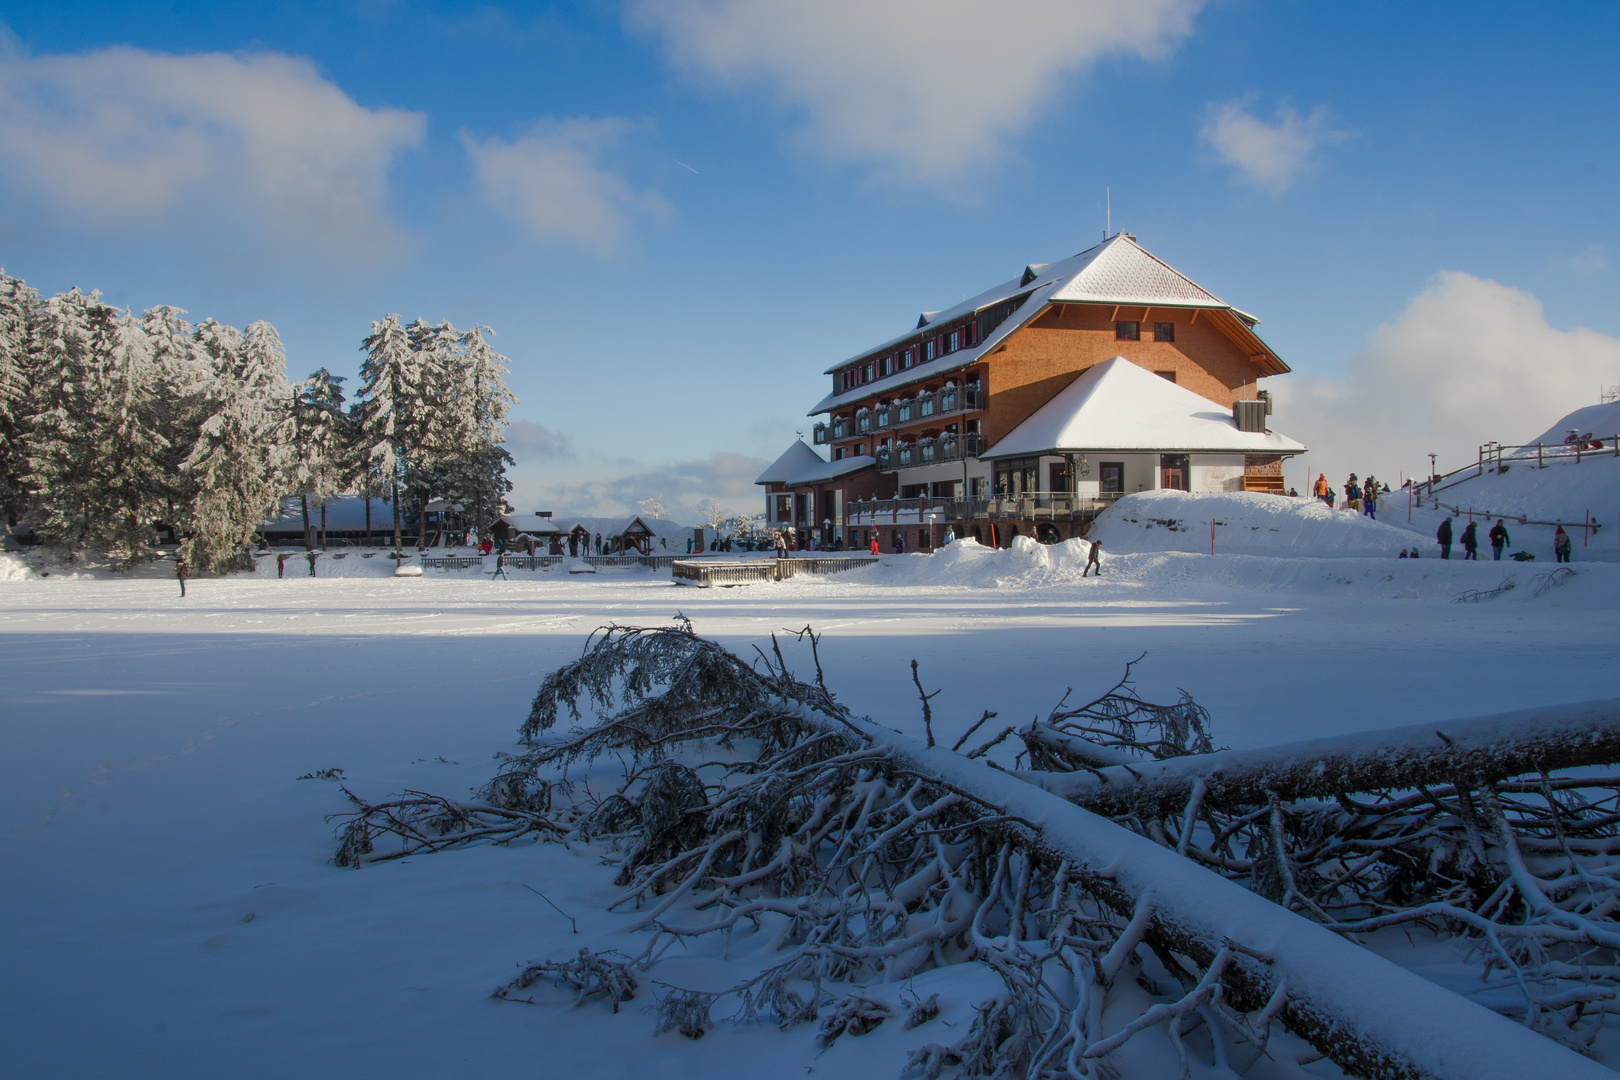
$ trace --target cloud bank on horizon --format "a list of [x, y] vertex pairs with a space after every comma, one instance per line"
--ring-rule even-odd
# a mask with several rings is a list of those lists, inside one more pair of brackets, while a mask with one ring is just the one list
[[1398, 470], [1409, 476], [1426, 474], [1432, 451], [1443, 473], [1473, 461], [1485, 440], [1521, 444], [1578, 407], [1597, 403], [1600, 389], [1620, 379], [1620, 339], [1585, 327], [1562, 331], [1548, 324], [1541, 301], [1528, 292], [1456, 270], [1439, 273], [1398, 318], [1372, 331], [1366, 347], [1349, 358], [1343, 377], [1327, 378], [1298, 374], [1279, 382], [1277, 426], [1309, 443], [1308, 470], [1341, 484], [1348, 471], [1373, 472], [1393, 484]]

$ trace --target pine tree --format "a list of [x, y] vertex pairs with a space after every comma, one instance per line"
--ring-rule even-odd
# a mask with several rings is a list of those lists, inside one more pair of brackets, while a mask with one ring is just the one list
[[458, 335], [459, 355], [453, 373], [455, 382], [452, 399], [457, 404], [454, 415], [459, 428], [455, 440], [462, 446], [452, 471], [458, 477], [453, 491], [445, 494], [473, 507], [475, 530], [480, 538], [486, 536], [486, 523], [512, 510], [503, 496], [513, 488], [505, 473], [514, 460], [502, 446], [509, 409], [519, 401], [504, 384], [510, 361], [486, 342], [485, 335], [495, 336], [489, 327], [475, 327]]
[[22, 281], [8, 276], [0, 268], [0, 512], [4, 512], [4, 524], [9, 526], [17, 524], [26, 510], [28, 489], [24, 478], [28, 472], [24, 443], [24, 429], [28, 414], [27, 402], [31, 363], [29, 329], [39, 307], [39, 296]]
[[295, 430], [292, 469], [293, 490], [300, 496], [304, 522], [306, 550], [311, 550], [311, 533], [309, 517], [309, 497], [315, 495], [321, 510], [321, 544], [325, 543], [325, 506], [330, 499], [344, 491], [356, 479], [359, 469], [355, 451], [355, 439], [349, 414], [344, 411], [343, 377], [335, 376], [323, 367], [298, 385], [294, 406]]
[[94, 464], [101, 451], [92, 406], [98, 383], [90, 353], [90, 310], [100, 299], [74, 289], [46, 300], [38, 311], [29, 340], [31, 369], [35, 375], [23, 411], [31, 419], [22, 444], [27, 470], [25, 482], [36, 494], [30, 518], [37, 534], [59, 556], [71, 561], [81, 554], [90, 539]]
[[361, 441], [369, 461], [387, 487], [393, 511], [393, 537], [396, 554], [401, 546], [401, 531], [399, 489], [402, 475], [410, 456], [416, 452], [416, 440], [423, 403], [422, 374], [410, 340], [397, 314], [390, 314], [372, 326], [372, 331], [362, 343], [367, 355], [361, 367]]
[[244, 333], [207, 319], [194, 331], [195, 356], [207, 369], [197, 373], [196, 399], [202, 419], [197, 423], [195, 439], [179, 465], [182, 482], [174, 493], [177, 532], [182, 539], [181, 549], [194, 568], [225, 569], [238, 564], [286, 481], [292, 428], [291, 388], [286, 379], [284, 353], [274, 326], [260, 320]]

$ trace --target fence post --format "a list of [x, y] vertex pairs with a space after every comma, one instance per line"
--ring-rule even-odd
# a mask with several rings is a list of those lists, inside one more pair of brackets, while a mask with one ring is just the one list
[[1542, 451], [1543, 449], [1542, 443], [1538, 442], [1537, 446], [1538, 454], [1538, 469], [1544, 468]]
[[1215, 536], [1216, 522], [1211, 518], [1210, 527], [1210, 536], [1211, 548], [1210, 552], [1212, 556], [1215, 554]]

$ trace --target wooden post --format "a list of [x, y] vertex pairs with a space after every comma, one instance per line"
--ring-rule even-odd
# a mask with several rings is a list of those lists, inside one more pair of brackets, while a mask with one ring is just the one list
[[1538, 455], [1538, 469], [1544, 468], [1542, 451], [1544, 446], [1539, 441], [1537, 445]]

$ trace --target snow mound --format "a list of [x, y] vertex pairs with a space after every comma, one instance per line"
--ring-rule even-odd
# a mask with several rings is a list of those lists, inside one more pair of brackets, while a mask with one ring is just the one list
[[[1089, 533], [1110, 554], [1177, 552], [1209, 554], [1211, 549], [1210, 521], [1215, 522], [1214, 553], [1290, 557], [1337, 558], [1393, 557], [1414, 543], [1410, 533], [1351, 511], [1330, 509], [1318, 500], [1257, 493], [1200, 494], [1165, 490], [1126, 495], [1097, 517]], [[1386, 511], [1393, 506], [1387, 497], [1382, 506]]]
[[21, 553], [5, 552], [0, 554], [0, 581], [9, 581], [30, 579], [38, 576], [28, 564]]

